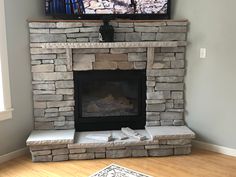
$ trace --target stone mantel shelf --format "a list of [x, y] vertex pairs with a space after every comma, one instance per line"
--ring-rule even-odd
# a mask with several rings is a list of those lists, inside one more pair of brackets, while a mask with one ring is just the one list
[[165, 47], [173, 47], [186, 46], [188, 42], [184, 41], [161, 41], [159, 42], [110, 42], [106, 43], [102, 42], [98, 43], [99, 42], [94, 43], [88, 42], [90, 43], [42, 43], [41, 46], [43, 48], [53, 49], [54, 48], [65, 49], [84, 48], [82, 49], [99, 48], [146, 48]]

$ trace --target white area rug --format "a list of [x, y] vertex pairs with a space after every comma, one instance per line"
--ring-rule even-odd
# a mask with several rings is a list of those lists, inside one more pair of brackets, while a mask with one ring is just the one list
[[151, 177], [153, 176], [146, 175], [130, 169], [120, 166], [119, 166], [115, 164], [112, 164], [100, 171], [95, 174], [94, 174], [89, 177]]

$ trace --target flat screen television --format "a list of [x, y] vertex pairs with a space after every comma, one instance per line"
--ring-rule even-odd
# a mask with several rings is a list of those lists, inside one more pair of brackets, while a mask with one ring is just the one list
[[141, 19], [139, 20], [146, 19], [170, 19], [170, 0], [45, 0], [45, 8], [46, 14], [52, 16], [56, 18], [69, 19], [100, 19], [109, 18], [113, 19], [118, 18]]

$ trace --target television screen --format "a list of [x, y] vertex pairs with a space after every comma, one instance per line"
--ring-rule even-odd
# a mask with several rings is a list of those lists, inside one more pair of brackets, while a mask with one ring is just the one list
[[155, 18], [169, 18], [170, 10], [170, 0], [46, 0], [46, 14], [57, 16], [68, 16], [86, 17], [95, 18], [100, 17], [106, 15], [113, 15], [117, 17], [133, 17], [142, 15], [143, 17], [148, 16]]

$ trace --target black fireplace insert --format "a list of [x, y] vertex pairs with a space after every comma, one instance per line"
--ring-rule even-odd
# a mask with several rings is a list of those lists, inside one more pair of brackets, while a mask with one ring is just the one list
[[145, 125], [146, 121], [146, 70], [108, 70], [103, 70], [101, 71], [82, 71], [74, 72], [75, 92], [75, 125], [76, 131], [89, 131], [112, 130], [118, 130], [124, 127], [129, 127], [135, 129], [143, 129]]

